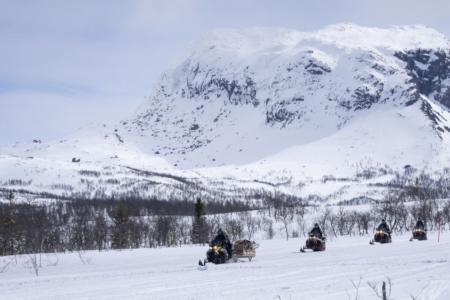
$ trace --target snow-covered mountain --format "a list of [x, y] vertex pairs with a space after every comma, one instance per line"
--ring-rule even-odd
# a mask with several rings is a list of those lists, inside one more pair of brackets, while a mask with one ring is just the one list
[[[178, 66], [163, 74], [152, 96], [140, 109], [136, 117], [125, 123], [125, 127], [135, 136], [135, 140], [148, 152], [161, 155], [180, 166], [188, 168], [248, 163], [277, 153], [289, 147], [310, 144], [336, 135], [352, 126], [352, 121], [360, 119], [371, 132], [387, 121], [393, 126], [406, 123], [425, 125], [429, 121], [435, 136], [425, 127], [423, 132], [414, 130], [415, 135], [422, 134], [430, 142], [437, 145], [449, 132], [445, 108], [450, 108], [449, 41], [434, 30], [422, 27], [404, 27], [385, 29], [364, 28], [353, 25], [343, 24], [328, 27], [312, 34], [280, 29], [220, 30], [208, 34]], [[402, 116], [402, 112], [409, 106], [414, 106], [408, 111], [423, 111], [415, 115]], [[337, 151], [336, 144], [330, 144], [329, 150]], [[387, 141], [379, 138], [377, 142], [387, 146]], [[363, 137], [359, 132], [353, 138]], [[408, 133], [399, 131], [399, 136]]]
[[9, 179], [23, 180], [29, 188], [46, 190], [52, 185], [67, 185], [66, 190], [89, 190], [94, 194], [99, 187], [107, 193], [130, 191], [152, 191], [166, 187], [160, 193], [170, 190], [174, 183], [183, 185], [182, 191], [194, 183], [196, 191], [217, 188], [217, 181], [231, 189], [248, 182], [266, 182], [266, 186], [282, 185], [286, 191], [306, 189], [302, 183], [319, 179], [324, 176], [351, 177], [365, 168], [399, 170], [408, 165], [420, 169], [435, 170], [450, 166], [450, 40], [435, 30], [421, 26], [394, 27], [385, 29], [361, 27], [353, 24], [338, 24], [310, 33], [284, 29], [258, 28], [239, 30], [217, 30], [209, 33], [195, 43], [187, 54], [172, 68], [164, 72], [147, 101], [141, 105], [136, 114], [113, 127], [94, 126], [86, 128], [64, 140], [2, 149], [0, 159], [0, 178], [5, 188]]

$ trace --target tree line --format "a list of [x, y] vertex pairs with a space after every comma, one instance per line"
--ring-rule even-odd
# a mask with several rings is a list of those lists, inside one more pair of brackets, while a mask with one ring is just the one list
[[422, 219], [429, 230], [450, 227], [450, 179], [442, 176], [435, 179], [423, 173], [415, 174], [409, 170], [401, 175], [396, 175], [390, 182], [383, 184], [386, 191], [384, 198], [377, 200], [372, 199], [366, 203], [370, 208], [366, 210], [352, 208], [351, 201], [337, 206], [319, 206], [315, 204], [326, 200], [309, 197], [304, 199], [280, 193], [268, 194], [261, 198], [257, 205], [241, 201], [211, 201], [205, 202], [200, 199], [194, 201], [182, 200], [164, 201], [156, 199], [79, 199], [50, 201], [43, 204], [19, 201], [15, 201], [12, 193], [8, 194], [6, 202], [0, 202], [0, 255], [12, 255], [16, 254], [88, 250], [120, 249], [146, 247], [171, 246], [193, 243], [198, 244], [206, 244], [220, 227], [227, 230], [232, 240], [244, 238], [251, 239], [257, 237], [270, 239], [277, 235], [287, 238], [305, 236], [313, 223], [318, 223], [328, 236], [359, 235], [371, 234], [381, 219], [386, 219], [393, 232], [410, 231], [417, 219]]
[[[87, 250], [121, 249], [146, 247], [168, 246], [191, 243], [192, 225], [195, 212], [193, 201], [146, 201], [138, 199], [110, 200], [83, 200], [59, 201], [42, 204], [18, 202], [14, 202], [14, 195], [10, 192], [7, 203], [0, 203], [0, 255], [13, 255], [17, 254]], [[247, 211], [254, 208], [244, 203], [235, 201], [207, 203], [201, 202], [202, 210], [201, 214], [224, 212], [229, 213]]]

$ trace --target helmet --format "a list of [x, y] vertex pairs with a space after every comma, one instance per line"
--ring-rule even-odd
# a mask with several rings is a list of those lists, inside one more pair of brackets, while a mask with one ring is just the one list
[[384, 219], [381, 220], [382, 224], [383, 223], [387, 221]]
[[316, 223], [315, 222], [314, 227], [319, 227], [319, 225], [320, 224]]
[[219, 235], [224, 233], [222, 229], [220, 228], [219, 227], [217, 234]]

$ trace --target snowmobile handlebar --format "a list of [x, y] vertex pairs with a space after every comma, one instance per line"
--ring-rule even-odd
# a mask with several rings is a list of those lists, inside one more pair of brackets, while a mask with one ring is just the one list
[[313, 234], [309, 234], [309, 238], [314, 239], [322, 240], [326, 240], [326, 237], [325, 236], [319, 237], [318, 236]]

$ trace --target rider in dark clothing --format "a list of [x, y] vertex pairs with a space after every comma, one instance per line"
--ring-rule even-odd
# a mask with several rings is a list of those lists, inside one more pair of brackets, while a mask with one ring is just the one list
[[391, 233], [390, 229], [387, 223], [386, 223], [385, 219], [382, 219], [382, 220], [378, 227], [377, 226], [377, 230], [384, 231], [388, 233], [389, 234]]
[[312, 235], [317, 237], [321, 239], [323, 239], [323, 235], [322, 231], [317, 223], [315, 223], [313, 228], [309, 233], [309, 235]]
[[416, 224], [415, 227], [415, 229], [420, 229], [425, 230], [425, 226], [422, 220], [420, 219], [419, 219]]
[[227, 252], [230, 257], [232, 256], [232, 245], [226, 232], [221, 229], [219, 229], [215, 238], [211, 241], [210, 246], [219, 245], [223, 248], [226, 249]]

